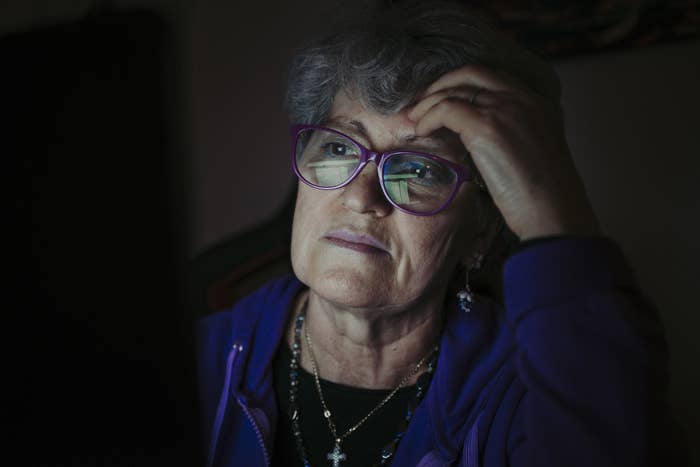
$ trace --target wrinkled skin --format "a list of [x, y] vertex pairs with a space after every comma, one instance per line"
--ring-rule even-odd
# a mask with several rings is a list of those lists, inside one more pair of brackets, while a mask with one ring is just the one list
[[[598, 233], [598, 224], [570, 155], [565, 138], [560, 108], [515, 79], [481, 67], [465, 66], [443, 76], [430, 86], [408, 116], [415, 122], [417, 135], [426, 135], [439, 128], [446, 127], [458, 134], [465, 147], [470, 153], [495, 203], [512, 231], [522, 240], [552, 235]], [[476, 95], [475, 103], [469, 102]]]

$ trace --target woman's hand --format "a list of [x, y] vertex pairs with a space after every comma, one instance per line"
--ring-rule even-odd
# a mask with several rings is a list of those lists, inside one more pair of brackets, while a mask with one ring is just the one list
[[495, 203], [512, 231], [522, 240], [552, 235], [571, 234], [598, 234], [598, 223], [586, 196], [585, 190], [571, 158], [565, 138], [560, 107], [513, 78], [482, 67], [466, 66], [446, 74], [432, 84], [407, 116], [416, 123], [416, 131], [419, 136], [425, 136], [443, 126], [457, 133], [471, 156]]

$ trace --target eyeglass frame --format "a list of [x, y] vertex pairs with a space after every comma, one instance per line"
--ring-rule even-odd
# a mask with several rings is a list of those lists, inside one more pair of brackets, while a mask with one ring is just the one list
[[[376, 165], [379, 183], [386, 200], [395, 208], [407, 214], [418, 216], [429, 216], [437, 214], [448, 207], [456, 195], [462, 183], [473, 181], [477, 179], [470, 168], [432, 154], [409, 150], [395, 150], [384, 152], [373, 151], [349, 136], [338, 130], [318, 125], [298, 124], [290, 126], [291, 146], [291, 160], [293, 170], [298, 179], [310, 187], [321, 190], [333, 190], [342, 188], [353, 182], [371, 160]], [[420, 156], [437, 161], [445, 165], [456, 173], [457, 179], [451, 194], [441, 206], [429, 212], [424, 213], [412, 211], [402, 207], [392, 200], [387, 192], [382, 174], [385, 161], [391, 157], [399, 154]], [[297, 165], [296, 152], [299, 135], [305, 130], [322, 130], [331, 132], [348, 139], [360, 149], [360, 161], [357, 167], [346, 181], [338, 185], [327, 187], [316, 185], [305, 179], [301, 174]]]

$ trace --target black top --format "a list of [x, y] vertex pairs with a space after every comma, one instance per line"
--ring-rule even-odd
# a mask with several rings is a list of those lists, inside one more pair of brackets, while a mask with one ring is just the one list
[[[380, 461], [382, 447], [391, 442], [399, 430], [399, 426], [405, 415], [409, 401], [416, 393], [414, 385], [400, 389], [389, 402], [375, 413], [353, 433], [343, 440], [341, 447], [347, 457], [346, 461], [341, 462], [341, 467], [365, 467], [374, 465]], [[325, 456], [334, 449], [334, 440], [323, 414], [323, 409], [316, 389], [313, 375], [299, 367], [299, 392], [300, 422], [303, 440], [309, 457], [311, 467], [322, 467], [332, 465]], [[291, 351], [287, 343], [282, 343], [274, 361], [274, 381], [279, 411], [279, 415], [272, 459], [272, 467], [289, 466], [304, 467], [297, 452], [288, 413], [289, 401], [289, 369], [291, 357]], [[332, 414], [339, 436], [366, 415], [389, 394], [391, 390], [373, 390], [356, 388], [321, 380], [321, 385], [326, 403]]]

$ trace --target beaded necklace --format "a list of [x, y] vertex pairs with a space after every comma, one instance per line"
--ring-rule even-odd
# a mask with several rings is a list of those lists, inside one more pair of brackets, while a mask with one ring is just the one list
[[[430, 383], [437, 359], [439, 349], [438, 345], [416, 365], [410, 374], [406, 376], [396, 388], [362, 419], [340, 436], [336, 433], [334, 422], [330, 419], [331, 414], [325, 403], [321, 389], [315, 358], [309, 336], [306, 332], [306, 338], [312, 360], [312, 367], [317, 388], [324, 412], [324, 416], [335, 439], [334, 449], [326, 456], [334, 467], [339, 467], [341, 462], [347, 460], [347, 455], [341, 451], [341, 440], [353, 432], [372, 415], [389, 401], [396, 393], [420, 368], [427, 361], [426, 372], [419, 377], [416, 383], [416, 393], [409, 403], [405, 415], [398, 428], [397, 432], [391, 441], [382, 448], [380, 460], [374, 465], [379, 466], [388, 465], [417, 407], [423, 398]], [[306, 302], [295, 321], [294, 328], [294, 338], [290, 363], [290, 387], [288, 415], [291, 421], [297, 451], [305, 467], [310, 467], [310, 463], [302, 436], [300, 424], [300, 411], [298, 394], [299, 382], [299, 366], [301, 358], [301, 337], [306, 309]]]

